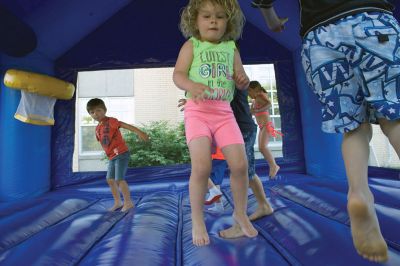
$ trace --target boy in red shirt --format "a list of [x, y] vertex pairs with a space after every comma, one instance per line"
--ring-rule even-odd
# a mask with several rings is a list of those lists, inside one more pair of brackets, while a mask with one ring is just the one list
[[[130, 155], [128, 147], [125, 142], [119, 129], [120, 128], [124, 128], [136, 133], [141, 140], [148, 141], [148, 135], [139, 129], [133, 126], [118, 120], [115, 118], [105, 116], [107, 109], [102, 99], [94, 98], [87, 103], [87, 111], [93, 119], [99, 122], [96, 128], [96, 137], [102, 146], [109, 160], [107, 175], [107, 183], [109, 184], [114, 200], [114, 205], [108, 210], [114, 211], [122, 207], [121, 211], [125, 212], [134, 207], [134, 205], [130, 195], [129, 187], [127, 183], [124, 179], [128, 166]], [[119, 189], [121, 190], [124, 202], [122, 204], [120, 196]]]

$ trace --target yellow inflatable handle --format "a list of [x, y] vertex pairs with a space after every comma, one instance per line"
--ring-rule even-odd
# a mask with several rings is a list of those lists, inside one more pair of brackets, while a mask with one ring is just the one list
[[4, 83], [7, 87], [15, 89], [23, 90], [40, 95], [52, 97], [59, 99], [67, 100], [72, 98], [75, 90], [75, 86], [71, 83], [66, 82], [62, 80], [49, 76], [41, 74], [19, 70], [13, 69], [8, 69], [4, 77]]

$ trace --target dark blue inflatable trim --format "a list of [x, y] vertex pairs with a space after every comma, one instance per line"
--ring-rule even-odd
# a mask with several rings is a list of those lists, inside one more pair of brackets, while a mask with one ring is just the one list
[[31, 52], [36, 48], [37, 44], [37, 38], [35, 33], [31, 27], [4, 7], [5, 6], [0, 5], [0, 34], [1, 38], [0, 45], [0, 53], [2, 52], [9, 56], [17, 57], [21, 57], [25, 56]]

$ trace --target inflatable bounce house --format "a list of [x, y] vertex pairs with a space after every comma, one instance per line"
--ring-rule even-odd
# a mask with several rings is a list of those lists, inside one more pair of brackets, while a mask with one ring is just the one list
[[[247, 19], [240, 44], [242, 61], [246, 64], [272, 63], [275, 69], [283, 135], [283, 156], [277, 160], [281, 167], [279, 180], [267, 181], [267, 164], [259, 159], [257, 168], [274, 213], [252, 222], [259, 233], [255, 238], [222, 239], [217, 232], [232, 226], [232, 195], [227, 176], [222, 185], [225, 210], [221, 215], [205, 211], [205, 219], [211, 243], [203, 248], [192, 245], [190, 208], [188, 190], [189, 165], [160, 166], [129, 169], [127, 179], [136, 207], [128, 212], [106, 211], [113, 200], [105, 179], [105, 172], [72, 172], [75, 123], [75, 88], [78, 71], [144, 68], [174, 66], [180, 48], [185, 40], [178, 29], [180, 9], [188, 3], [182, 0], [0, 0], [0, 67], [1, 71], [0, 114], [0, 265], [280, 265], [371, 265], [376, 264], [360, 257], [353, 246], [346, 206], [348, 186], [341, 153], [342, 137], [338, 134], [326, 134], [321, 131], [319, 102], [308, 87], [301, 65], [299, 27], [299, 9], [297, 0], [277, 1], [275, 6], [281, 15], [290, 18], [283, 33], [274, 33], [268, 30], [259, 10], [252, 8], [248, 0], [238, 0]], [[369, 185], [375, 197], [375, 204], [383, 235], [389, 247], [389, 259], [384, 265], [400, 265], [400, 187], [399, 170], [369, 167]], [[256, 209], [256, 200], [249, 190], [248, 213]], [[400, 19], [399, 8], [394, 15]]]

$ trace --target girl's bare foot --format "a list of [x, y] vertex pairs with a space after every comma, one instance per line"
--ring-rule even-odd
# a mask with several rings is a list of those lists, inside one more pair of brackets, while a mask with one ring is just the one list
[[251, 220], [249, 221], [253, 221], [268, 215], [272, 214], [274, 211], [272, 207], [268, 205], [264, 205], [266, 206], [258, 206], [258, 207], [254, 213], [250, 215], [249, 219]]
[[234, 225], [227, 229], [220, 231], [219, 234], [221, 237], [229, 239], [242, 237], [245, 236], [250, 237], [254, 237], [258, 235], [257, 231], [250, 222], [250, 221], [247, 216], [244, 219], [248, 221], [249, 227], [246, 228], [247, 232], [243, 229], [245, 227], [240, 225], [234, 215], [233, 217], [235, 221], [236, 221]]
[[134, 205], [132, 201], [128, 201], [128, 202], [125, 201], [123, 206], [121, 210], [121, 212], [126, 212], [131, 209], [134, 208]]
[[388, 258], [387, 252], [388, 250], [387, 245], [381, 233], [378, 221], [374, 207], [373, 201], [369, 202], [362, 196], [354, 193], [349, 195], [348, 202], [348, 208], [351, 224], [351, 231], [353, 239], [353, 242], [358, 253], [366, 259], [376, 262], [385, 262]]
[[122, 203], [118, 202], [120, 203], [114, 203], [114, 204], [110, 209], [109, 207], [108, 211], [115, 211], [119, 209], [123, 206]]
[[242, 237], [245, 236], [239, 224], [235, 223], [234, 225], [227, 229], [223, 230], [219, 232], [219, 235], [223, 238], [229, 239]]
[[248, 216], [245, 214], [239, 215], [234, 213], [233, 216], [234, 219], [237, 224], [239, 224], [239, 225], [245, 236], [250, 237], [256, 237], [258, 234], [258, 232], [254, 227], [250, 221]]
[[269, 175], [273, 180], [276, 176], [280, 168], [280, 166], [275, 164], [275, 165], [270, 166]]
[[192, 221], [192, 241], [195, 246], [204, 246], [209, 244], [210, 243], [209, 236], [207, 232], [205, 224], [201, 221], [202, 222], [198, 223], [193, 220]]

